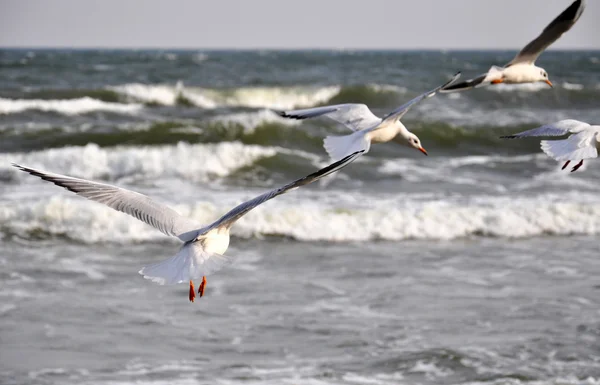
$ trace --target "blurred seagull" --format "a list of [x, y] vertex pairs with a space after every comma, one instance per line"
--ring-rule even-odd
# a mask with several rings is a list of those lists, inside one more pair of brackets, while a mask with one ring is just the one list
[[549, 79], [547, 72], [542, 68], [536, 66], [535, 61], [545, 49], [557, 40], [575, 24], [583, 12], [585, 7], [585, 0], [576, 0], [545, 28], [539, 36], [528, 44], [517, 54], [515, 58], [504, 67], [492, 66], [490, 70], [485, 74], [480, 75], [479, 77], [444, 87], [441, 92], [461, 91], [491, 84], [510, 83], [508, 84], [521, 83], [527, 83], [544, 82], [553, 87], [552, 83]]
[[511, 139], [516, 138], [533, 137], [556, 136], [569, 136], [565, 139], [559, 140], [545, 140], [541, 141], [541, 149], [550, 157], [558, 161], [564, 161], [563, 170], [568, 166], [571, 161], [580, 161], [572, 168], [571, 172], [577, 171], [583, 164], [584, 159], [597, 158], [600, 145], [600, 125], [593, 126], [587, 123], [571, 119], [557, 122], [515, 134], [501, 137]]
[[368, 153], [371, 142], [378, 143], [387, 142], [391, 140], [416, 149], [427, 155], [427, 151], [422, 146], [418, 137], [409, 131], [400, 121], [412, 106], [425, 99], [434, 96], [440, 89], [451, 84], [460, 77], [460, 71], [448, 82], [416, 97], [385, 116], [380, 118], [373, 114], [365, 104], [343, 104], [297, 110], [283, 111], [274, 111], [282, 117], [301, 120], [314, 117], [325, 116], [343, 125], [356, 132], [343, 136], [327, 136], [324, 141], [324, 146], [333, 161], [338, 160], [352, 153], [359, 151], [363, 153]]
[[162, 285], [189, 282], [189, 300], [194, 303], [195, 293], [193, 280], [202, 278], [198, 293], [202, 298], [206, 284], [206, 276], [216, 272], [232, 262], [233, 258], [223, 255], [229, 246], [229, 230], [237, 220], [259, 205], [273, 198], [318, 180], [341, 169], [358, 157], [364, 151], [357, 151], [334, 163], [312, 174], [281, 187], [265, 193], [234, 208], [210, 225], [203, 227], [194, 221], [183, 217], [165, 205], [153, 201], [147, 196], [128, 190], [114, 186], [47, 172], [14, 164], [16, 168], [62, 187], [88, 199], [104, 204], [116, 210], [130, 215], [152, 226], [165, 234], [179, 238], [184, 243], [175, 256], [156, 264], [146, 266], [139, 271], [144, 277]]

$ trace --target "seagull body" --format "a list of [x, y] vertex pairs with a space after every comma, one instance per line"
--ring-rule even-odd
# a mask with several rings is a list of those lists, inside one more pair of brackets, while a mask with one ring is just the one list
[[194, 221], [183, 217], [165, 205], [153, 201], [148, 197], [136, 192], [114, 186], [47, 172], [14, 164], [18, 169], [55, 184], [88, 199], [104, 204], [116, 210], [130, 215], [156, 228], [165, 234], [179, 238], [184, 244], [174, 256], [161, 262], [144, 267], [139, 271], [144, 277], [162, 285], [189, 282], [190, 287], [189, 300], [193, 303], [195, 296], [193, 280], [203, 278], [198, 291], [203, 296], [207, 276], [221, 269], [232, 262], [233, 258], [223, 255], [229, 246], [229, 232], [232, 225], [251, 210], [270, 199], [316, 181], [344, 167], [358, 157], [362, 152], [356, 152], [314, 173], [279, 188], [267, 192], [237, 206], [211, 224], [203, 227]]
[[565, 169], [571, 161], [580, 161], [572, 168], [571, 172], [577, 171], [582, 166], [584, 159], [597, 158], [600, 147], [600, 125], [591, 125], [587, 123], [571, 119], [561, 121], [536, 128], [512, 135], [501, 137], [508, 139], [530, 137], [538, 137], [569, 136], [565, 139], [557, 140], [545, 140], [541, 141], [541, 148], [547, 155], [556, 160], [566, 162], [561, 169]]
[[416, 149], [427, 155], [426, 151], [422, 146], [418, 137], [407, 129], [400, 120], [412, 106], [423, 100], [433, 96], [444, 87], [450, 85], [459, 78], [460, 73], [456, 73], [450, 81], [441, 86], [420, 95], [406, 103], [382, 118], [376, 117], [365, 104], [343, 104], [297, 110], [283, 111], [274, 111], [282, 117], [301, 120], [314, 117], [325, 116], [351, 129], [354, 133], [343, 136], [327, 136], [324, 141], [324, 146], [333, 161], [343, 158], [349, 154], [359, 151], [365, 153], [369, 151], [371, 143], [381, 143], [393, 140], [399, 143]]
[[549, 79], [547, 72], [542, 68], [535, 65], [537, 59], [544, 50], [557, 40], [575, 24], [585, 9], [585, 0], [576, 0], [546, 27], [540, 35], [528, 44], [517, 54], [515, 58], [504, 67], [492, 66], [488, 72], [472, 79], [446, 87], [440, 92], [460, 91], [493, 84], [507, 83], [510, 84], [544, 82], [552, 87], [552, 83]]

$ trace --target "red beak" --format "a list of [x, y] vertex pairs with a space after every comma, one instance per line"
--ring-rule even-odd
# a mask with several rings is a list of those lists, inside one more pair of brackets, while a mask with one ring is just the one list
[[417, 149], [423, 153], [423, 154], [427, 156], [428, 154], [426, 150], [422, 147], [421, 147]]

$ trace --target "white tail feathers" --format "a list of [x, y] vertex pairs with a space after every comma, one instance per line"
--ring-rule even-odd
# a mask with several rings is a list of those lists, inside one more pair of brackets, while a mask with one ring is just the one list
[[364, 131], [356, 131], [358, 132], [343, 136], [329, 136], [324, 139], [324, 146], [327, 152], [333, 161], [338, 161], [349, 155], [358, 151], [364, 151], [364, 153], [368, 153], [370, 146], [370, 139], [368, 139]]
[[219, 270], [228, 265], [232, 262], [233, 258], [214, 253], [209, 253], [204, 250], [200, 242], [187, 242], [179, 251], [175, 256], [161, 262], [144, 267], [139, 272], [144, 278], [149, 279], [161, 285], [169, 285], [186, 282], [190, 280], [197, 279], [207, 276]]

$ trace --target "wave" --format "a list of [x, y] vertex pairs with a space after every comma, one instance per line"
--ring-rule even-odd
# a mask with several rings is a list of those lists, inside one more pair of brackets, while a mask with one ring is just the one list
[[175, 86], [169, 85], [151, 85], [136, 83], [115, 86], [108, 88], [122, 95], [131, 101], [169, 106], [180, 104], [189, 105], [210, 109], [221, 107], [240, 107], [289, 109], [299, 107], [308, 107], [326, 102], [339, 93], [341, 87], [337, 86], [320, 87], [316, 86], [276, 87], [247, 87], [228, 89], [213, 89], [194, 87], [185, 87], [179, 81]]
[[150, 146], [123, 146], [107, 148], [99, 147], [96, 143], [83, 146], [64, 147], [26, 153], [0, 154], [0, 179], [9, 180], [20, 180], [29, 176], [9, 166], [13, 162], [44, 170], [55, 171], [88, 179], [117, 179], [132, 175], [149, 178], [164, 177], [178, 177], [194, 181], [204, 181], [219, 177], [225, 177], [239, 169], [252, 164], [259, 159], [271, 157], [277, 154], [277, 148], [247, 145], [237, 142], [226, 142], [215, 144], [190, 144], [182, 142], [174, 145]]
[[[411, 239], [432, 240], [449, 240], [475, 236], [517, 238], [523, 238], [547, 235], [600, 235], [600, 203], [594, 194], [571, 193], [558, 195], [544, 194], [534, 197], [495, 197], [485, 196], [456, 199], [421, 200], [408, 197], [378, 200], [373, 208], [352, 207], [352, 200], [360, 201], [357, 197], [348, 196], [347, 192], [328, 190], [326, 194], [335, 198], [328, 204], [323, 201], [323, 192], [308, 190], [304, 195], [277, 199], [243, 217], [233, 229], [232, 234], [239, 237], [285, 236], [301, 241], [359, 242], [376, 240], [399, 241]], [[0, 230], [6, 234], [17, 234], [22, 237], [59, 236], [84, 243], [107, 242], [126, 243], [164, 240], [165, 236], [141, 222], [96, 203], [65, 195], [58, 195], [48, 198], [38, 198], [33, 201], [5, 202], [0, 204]], [[235, 195], [224, 192], [222, 198], [226, 203], [203, 201], [171, 206], [183, 215], [191, 217], [202, 223], [210, 223], [235, 204], [252, 197], [254, 193], [247, 192]]]
[[47, 112], [53, 112], [68, 115], [76, 115], [99, 111], [103, 111], [124, 114], [129, 114], [136, 113], [144, 107], [140, 104], [125, 104], [101, 101], [87, 96], [83, 98], [59, 100], [27, 99], [12, 99], [0, 98], [0, 115], [20, 113], [29, 110], [35, 110]]

